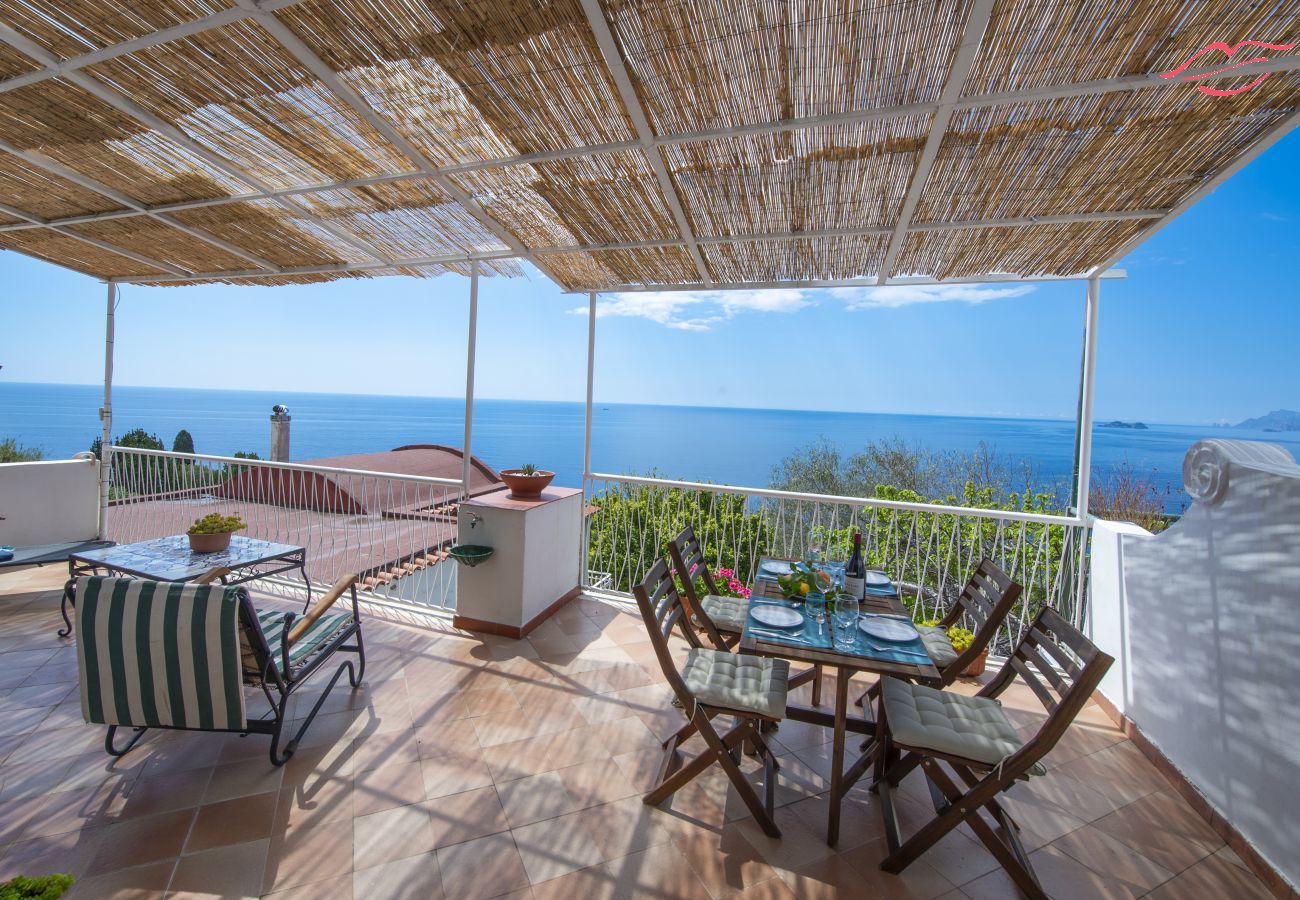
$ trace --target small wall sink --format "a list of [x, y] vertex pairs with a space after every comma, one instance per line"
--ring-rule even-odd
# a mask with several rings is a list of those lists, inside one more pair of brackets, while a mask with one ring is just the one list
[[456, 545], [449, 550], [450, 556], [463, 565], [474, 567], [488, 559], [494, 552], [494, 548], [481, 545]]

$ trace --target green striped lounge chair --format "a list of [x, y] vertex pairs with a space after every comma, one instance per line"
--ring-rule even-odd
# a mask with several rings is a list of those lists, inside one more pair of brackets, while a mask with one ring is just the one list
[[[127, 753], [149, 728], [269, 734], [272, 765], [284, 764], [345, 671], [353, 688], [361, 684], [365, 663], [354, 576], [339, 581], [306, 615], [256, 608], [245, 589], [213, 582], [224, 573], [219, 569], [193, 584], [95, 576], [78, 578], [75, 624], [83, 717], [87, 723], [108, 725], [105, 750], [116, 757]], [[339, 651], [350, 654], [333, 672], [326, 687], [290, 741], [281, 749], [281, 739], [292, 694]], [[250, 720], [245, 685], [261, 689], [271, 711]], [[351, 611], [331, 612], [331, 608], [348, 591], [351, 595]], [[135, 730], [122, 748], [115, 745], [118, 728]]]

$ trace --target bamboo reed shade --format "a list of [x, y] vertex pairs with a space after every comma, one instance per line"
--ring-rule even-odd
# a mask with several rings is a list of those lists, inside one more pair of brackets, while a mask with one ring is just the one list
[[[857, 279], [915, 275], [937, 279], [1078, 274], [1117, 253], [1300, 111], [1300, 72], [1286, 69], [1236, 97], [1208, 97], [1183, 82], [1060, 97], [1074, 84], [1170, 71], [1210, 41], [1289, 41], [1300, 37], [1300, 4], [1246, 0], [996, 0], [986, 23], [975, 0], [602, 0], [604, 23], [594, 30], [582, 0], [263, 0], [0, 0], [0, 246], [110, 279], [285, 284], [398, 274], [432, 277], [448, 272], [518, 275], [526, 257], [569, 290], [604, 290], [623, 285], [740, 284]], [[981, 36], [972, 58], [960, 51], [969, 31]], [[955, 86], [963, 103], [936, 115]], [[597, 36], [608, 27], [617, 59]], [[52, 61], [70, 61], [56, 74], [43, 73]]]

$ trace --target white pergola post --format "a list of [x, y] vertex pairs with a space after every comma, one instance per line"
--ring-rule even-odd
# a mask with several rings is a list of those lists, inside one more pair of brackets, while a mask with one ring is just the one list
[[[592, 472], [591, 459], [591, 445], [593, 418], [594, 362], [597, 310], [597, 295], [592, 291], [589, 295], [587, 369], [585, 409], [584, 449], [582, 483], [584, 494], [584, 509], [591, 499], [587, 494], [589, 480]], [[584, 512], [583, 522], [582, 555], [580, 562], [580, 582], [586, 587], [589, 583], [589, 522]]]
[[479, 268], [479, 264], [477, 260], [471, 262], [469, 315], [468, 319], [467, 358], [465, 397], [462, 484], [464, 498], [469, 498], [472, 467], [472, 435], [475, 371]]
[[114, 358], [115, 328], [115, 308], [117, 300], [117, 285], [110, 281], [107, 286], [104, 381], [103, 404], [99, 412], [102, 425], [100, 461], [99, 494], [98, 539], [107, 540], [107, 514], [110, 496], [112, 441], [112, 382]]
[[1100, 279], [1095, 274], [1087, 280], [1083, 364], [1078, 422], [1077, 466], [1075, 487], [1077, 514], [1080, 521], [1085, 524], [1089, 513], [1089, 498], [1095, 385], [1096, 347], [1100, 285]]

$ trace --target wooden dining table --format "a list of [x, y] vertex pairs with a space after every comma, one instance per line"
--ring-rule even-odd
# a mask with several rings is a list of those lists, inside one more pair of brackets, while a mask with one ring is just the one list
[[[831, 639], [832, 629], [830, 609], [821, 628], [808, 620], [801, 629], [773, 629], [756, 621], [752, 614], [756, 605], [779, 605], [803, 611], [804, 602], [784, 599], [775, 576], [765, 572], [769, 563], [781, 566], [792, 561], [763, 559], [756, 570], [740, 647], [746, 653], [777, 657], [836, 671], [833, 713], [816, 706], [787, 705], [786, 718], [833, 729], [832, 765], [827, 840], [832, 847], [838, 842], [841, 804], [843, 797], [870, 767], [873, 756], [869, 749], [861, 754], [846, 771], [844, 765], [847, 734], [875, 735], [875, 720], [849, 713], [849, 681], [855, 673], [864, 672], [938, 685], [941, 676], [919, 640], [897, 644], [872, 638], [855, 629], [855, 644], [851, 650], [836, 650]], [[859, 605], [860, 616], [904, 617], [911, 620], [896, 588], [889, 592], [871, 592]]]

